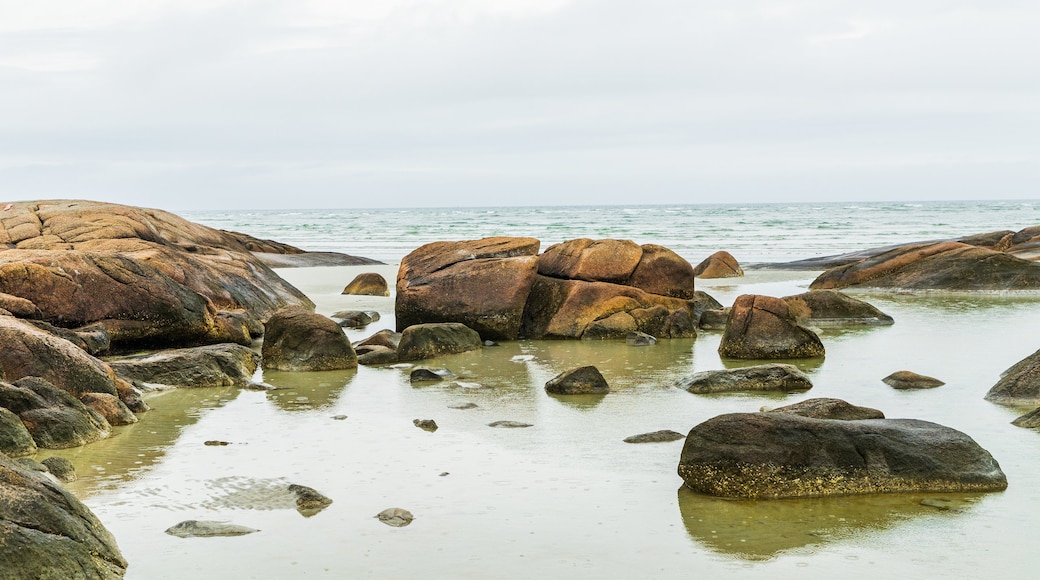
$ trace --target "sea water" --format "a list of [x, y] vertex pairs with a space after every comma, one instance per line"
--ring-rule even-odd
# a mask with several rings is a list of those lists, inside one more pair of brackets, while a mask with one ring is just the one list
[[[694, 395], [673, 386], [686, 373], [745, 364], [718, 357], [718, 331], [637, 348], [614, 341], [517, 341], [422, 363], [455, 371], [458, 380], [413, 387], [407, 369], [388, 366], [327, 373], [258, 372], [276, 390], [180, 389], [148, 398], [153, 410], [106, 440], [77, 449], [41, 452], [73, 459], [81, 479], [68, 485], [112, 531], [130, 563], [129, 579], [198, 578], [692, 578], [1031, 578], [1040, 562], [1033, 545], [1040, 504], [1040, 433], [1009, 424], [1027, 409], [993, 405], [982, 398], [1001, 372], [1039, 347], [1040, 301], [1037, 297], [856, 292], [895, 318], [894, 326], [822, 331], [825, 359], [790, 361], [809, 374], [815, 387], [805, 393]], [[577, 236], [622, 237], [676, 247], [690, 260], [727, 248], [744, 261], [784, 261], [897, 243], [1040, 225], [1040, 203], [945, 204], [791, 205], [663, 208], [558, 208], [310, 212], [231, 212], [190, 214], [195, 220], [313, 249], [345, 251], [393, 262], [424, 241], [529, 234], [549, 243]], [[664, 428], [682, 432], [718, 414], [779, 406], [814, 397], [835, 397], [883, 410], [887, 416], [929, 420], [964, 431], [992, 453], [1008, 476], [1008, 490], [989, 494], [908, 494], [774, 501], [732, 501], [685, 491], [675, 470], [683, 442], [632, 445], [623, 438]], [[392, 279], [397, 267], [391, 266], [283, 269], [279, 274], [308, 293], [323, 315], [347, 308], [378, 310], [383, 319], [366, 329], [347, 331], [352, 341], [394, 324], [393, 298], [343, 296], [338, 292], [356, 273], [373, 269]], [[816, 272], [751, 271], [744, 278], [697, 282], [725, 305], [744, 292], [782, 296], [805, 291]], [[588, 364], [600, 367], [613, 392], [603, 397], [558, 397], [545, 394], [544, 383], [562, 370]], [[187, 519], [227, 521], [261, 530], [246, 537], [181, 539], [162, 533], [166, 528]], [[307, 518], [295, 511], [280, 491], [291, 482], [312, 487], [335, 500], [326, 510]], [[925, 391], [894, 391], [880, 379], [901, 368], [937, 377], [947, 384]], [[391, 506], [409, 509], [416, 520], [406, 528], [387, 528], [373, 516]], [[500, 419], [530, 423], [529, 428], [497, 429], [487, 425]], [[413, 426], [413, 419], [434, 419], [440, 428], [431, 434]], [[935, 498], [950, 500], [951, 510], [925, 505]]]

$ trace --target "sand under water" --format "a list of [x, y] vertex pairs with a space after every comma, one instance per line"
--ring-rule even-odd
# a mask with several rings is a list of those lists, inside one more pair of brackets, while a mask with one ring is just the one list
[[[1032, 577], [1040, 559], [1034, 547], [1036, 513], [1040, 513], [1040, 433], [1009, 424], [1028, 409], [1000, 407], [982, 399], [1002, 371], [1037, 349], [1040, 303], [1036, 296], [857, 293], [895, 318], [895, 326], [822, 331], [826, 359], [793, 362], [810, 374], [815, 386], [808, 393], [695, 396], [672, 386], [684, 373], [728, 367], [716, 352], [721, 333], [704, 331], [696, 340], [666, 340], [649, 347], [630, 347], [621, 342], [521, 341], [424, 362], [423, 366], [450, 368], [459, 379], [420, 387], [408, 384], [408, 369], [385, 367], [321, 373], [262, 372], [262, 379], [280, 390], [180, 389], [152, 396], [139, 424], [116, 429], [110, 439], [78, 449], [42, 452], [36, 459], [58, 454], [74, 461], [81, 479], [69, 485], [113, 532], [130, 564], [127, 579], [197, 578], [712, 578], [926, 578]], [[682, 432], [715, 415], [793, 403], [810, 397], [835, 397], [883, 410], [888, 417], [912, 417], [944, 424], [968, 433], [997, 458], [1010, 481], [1006, 492], [969, 495], [887, 495], [804, 500], [734, 501], [702, 496], [684, 490], [675, 471], [683, 441], [637, 445], [623, 442], [630, 435], [665, 429]], [[353, 340], [393, 325], [393, 298], [341, 296], [341, 289], [357, 272], [374, 269], [393, 281], [396, 266], [286, 269], [279, 272], [313, 298], [323, 315], [342, 309], [377, 310], [383, 318], [363, 331], [349, 331]], [[725, 305], [744, 292], [781, 296], [804, 292], [815, 273], [752, 271], [744, 278], [699, 283]], [[546, 395], [542, 385], [560, 371], [587, 364], [597, 365], [612, 387], [611, 394], [590, 399]], [[225, 521], [261, 530], [239, 537], [181, 539], [163, 531], [188, 519]], [[335, 501], [321, 513], [303, 516], [282, 490], [290, 483], [311, 486]], [[902, 368], [942, 379], [946, 385], [926, 391], [895, 391], [880, 379]], [[408, 527], [388, 527], [373, 516], [392, 506], [407, 509], [416, 517]], [[500, 419], [529, 423], [532, 427], [508, 429], [487, 426]], [[430, 433], [413, 425], [413, 419], [434, 419], [440, 428]]]

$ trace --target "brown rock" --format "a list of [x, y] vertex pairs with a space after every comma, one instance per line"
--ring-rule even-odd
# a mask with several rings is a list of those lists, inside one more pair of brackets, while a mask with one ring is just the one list
[[91, 392], [117, 394], [112, 370], [108, 365], [94, 358], [68, 341], [38, 329], [32, 323], [10, 317], [0, 317], [0, 366], [6, 379], [12, 381], [28, 376], [42, 377], [54, 385], [76, 397]]
[[1004, 371], [995, 385], [985, 394], [985, 399], [997, 403], [1015, 405], [1040, 405], [1040, 349]]
[[1030, 428], [1035, 429], [1040, 428], [1040, 407], [1030, 412], [1015, 419], [1012, 423], [1013, 425], [1025, 428]]
[[561, 373], [545, 384], [545, 391], [550, 394], [563, 395], [602, 395], [610, 392], [608, 384], [598, 369], [594, 366], [584, 366]]
[[789, 413], [812, 418], [823, 419], [846, 420], [885, 419], [884, 413], [879, 410], [871, 408], [856, 406], [842, 400], [833, 398], [814, 398], [766, 411], [777, 413]]
[[462, 242], [437, 242], [425, 245], [408, 254], [401, 262], [397, 280], [396, 311], [398, 332], [412, 325], [427, 323], [459, 322], [475, 330], [486, 340], [509, 340], [517, 338], [525, 305], [537, 270], [539, 242], [532, 238], [497, 237]]
[[799, 318], [803, 318], [813, 325], [820, 327], [830, 327], [890, 325], [894, 322], [892, 318], [867, 302], [848, 296], [836, 290], [812, 290], [806, 293], [782, 298], [794, 312], [802, 314]]
[[633, 274], [642, 257], [642, 248], [630, 240], [616, 240], [612, 239], [596, 240], [581, 238], [567, 241], [548, 247], [538, 260], [538, 274], [555, 278], [620, 283], [626, 282]]
[[357, 275], [344, 289], [342, 294], [349, 295], [388, 296], [390, 295], [387, 282], [380, 274], [369, 272]]
[[910, 371], [902, 370], [893, 373], [882, 379], [884, 383], [898, 390], [925, 389], [933, 388], [944, 385], [944, 382], [935, 378], [918, 374]]
[[818, 336], [799, 322], [791, 313], [787, 303], [778, 298], [754, 295], [741, 295], [734, 303], [718, 350], [721, 356], [730, 358], [751, 359], [815, 358], [824, 356], [825, 350]]
[[730, 253], [723, 251], [718, 251], [707, 258], [697, 265], [693, 270], [696, 277], [707, 279], [711, 279], [737, 277], [743, 277], [744, 273], [736, 259]]
[[316, 371], [350, 369], [358, 366], [356, 355], [342, 330], [333, 320], [300, 307], [289, 307], [279, 311], [268, 320], [261, 355], [264, 369], [294, 371]]
[[0, 308], [9, 312], [10, 314], [19, 318], [38, 319], [42, 317], [42, 312], [32, 301], [5, 293], [0, 293]]
[[694, 299], [696, 294], [695, 289], [695, 276], [694, 269], [689, 262], [671, 250], [663, 246], [652, 244], [645, 244], [641, 246], [642, 254], [638, 264], [625, 284], [638, 288], [648, 293], [684, 299]]
[[181, 387], [204, 387], [245, 386], [252, 378], [260, 361], [260, 356], [249, 347], [236, 344], [219, 344], [181, 349], [169, 349], [110, 359], [109, 363], [114, 372], [127, 380]]
[[17, 414], [39, 448], [60, 449], [80, 446], [100, 440], [109, 435], [110, 427], [106, 419], [66, 392], [57, 388], [45, 380], [37, 377], [26, 377], [12, 383], [0, 382], [0, 405]]
[[136, 415], [116, 396], [104, 393], [86, 393], [80, 397], [80, 401], [86, 406], [104, 417], [110, 425], [117, 426], [128, 425], [138, 422]]
[[411, 361], [428, 359], [443, 355], [461, 353], [482, 348], [483, 344], [478, 333], [462, 324], [458, 323], [439, 323], [435, 324], [421, 324], [410, 326], [403, 331], [398, 351], [398, 357], [400, 361]]

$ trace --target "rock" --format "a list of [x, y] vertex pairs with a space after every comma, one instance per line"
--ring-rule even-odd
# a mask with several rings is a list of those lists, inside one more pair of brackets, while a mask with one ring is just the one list
[[337, 319], [339, 326], [347, 328], [362, 328], [380, 319], [379, 313], [374, 311], [341, 311], [332, 315], [332, 319]]
[[456, 376], [453, 372], [445, 368], [430, 369], [430, 368], [421, 367], [412, 370], [409, 377], [411, 383], [415, 383], [438, 382], [455, 378]]
[[812, 384], [808, 376], [792, 364], [771, 363], [734, 369], [705, 371], [694, 373], [679, 380], [675, 385], [691, 393], [702, 394], [753, 391], [775, 391], [788, 392], [812, 389]]
[[0, 308], [9, 312], [12, 316], [25, 319], [38, 319], [42, 318], [42, 313], [38, 307], [30, 300], [9, 294], [4, 293], [0, 293]]
[[[32, 455], [37, 452], [37, 447], [30, 433], [17, 415], [4, 407], [0, 407], [0, 454], [5, 454], [9, 457], [16, 458]], [[0, 389], [3, 389], [2, 383], [0, 383]]]
[[935, 378], [918, 374], [910, 371], [902, 370], [893, 373], [882, 379], [884, 383], [898, 390], [921, 389], [928, 389], [937, 387], [945, 384], [944, 382]]
[[786, 359], [823, 357], [826, 352], [818, 336], [794, 317], [785, 301], [773, 297], [753, 295], [742, 295], [735, 300], [718, 351], [720, 355], [727, 358], [748, 359]]
[[694, 267], [693, 271], [696, 277], [707, 279], [712, 279], [738, 277], [745, 276], [736, 259], [726, 251], [718, 251], [710, 256]]
[[586, 327], [580, 338], [583, 340], [600, 340], [623, 339], [629, 335], [635, 333], [637, 328], [635, 320], [633, 316], [627, 312], [617, 312], [603, 319], [593, 321]]
[[636, 444], [642, 443], [670, 442], [686, 438], [680, 433], [669, 430], [658, 431], [631, 436], [624, 439], [624, 442]]
[[133, 424], [139, 421], [137, 417], [117, 396], [104, 393], [86, 393], [80, 397], [80, 401], [88, 408], [103, 416], [111, 426], [121, 426]]
[[107, 352], [112, 344], [106, 328], [102, 324], [97, 323], [76, 329], [69, 329], [58, 327], [43, 321], [30, 321], [34, 326], [48, 333], [68, 341], [93, 356]]
[[358, 367], [356, 355], [341, 328], [331, 319], [298, 307], [289, 307], [276, 312], [265, 325], [265, 336], [261, 354], [263, 367], [270, 370], [301, 371], [320, 371], [349, 369]]
[[52, 475], [62, 482], [71, 482], [77, 479], [75, 468], [71, 461], [63, 457], [52, 456], [43, 460], [42, 463]]
[[112, 536], [89, 510], [70, 493], [44, 475], [22, 469], [0, 453], [0, 562], [4, 562], [1, 574], [6, 578], [18, 579], [39, 578], [55, 579], [76, 578], [104, 580], [115, 580], [123, 577], [127, 564]]
[[388, 297], [390, 294], [386, 279], [378, 273], [368, 272], [359, 274], [343, 289], [342, 294], [347, 295], [381, 296]]
[[29, 471], [44, 473], [49, 473], [49, 469], [44, 465], [34, 459], [27, 457], [23, 457], [16, 460], [15, 461], [19, 466]]
[[812, 398], [790, 405], [773, 409], [766, 412], [783, 413], [789, 413], [812, 418], [823, 419], [846, 420], [885, 419], [884, 414], [879, 410], [871, 408], [856, 406], [842, 400], [833, 398]]
[[585, 366], [566, 371], [556, 376], [545, 384], [545, 391], [550, 394], [563, 395], [602, 395], [610, 392], [609, 386], [598, 369], [594, 366]]
[[39, 448], [60, 449], [79, 446], [108, 437], [110, 426], [102, 416], [90, 409], [71, 395], [55, 387], [45, 380], [37, 377], [25, 377], [13, 383], [0, 382], [0, 407], [4, 407], [17, 414]]
[[288, 491], [296, 496], [296, 506], [298, 511], [307, 518], [318, 513], [333, 503], [333, 500], [325, 496], [316, 490], [310, 487], [297, 484], [289, 484]]
[[671, 250], [663, 246], [652, 244], [641, 245], [642, 254], [639, 262], [625, 284], [642, 290], [647, 293], [689, 300], [696, 299], [698, 293], [695, 289], [695, 276], [694, 269], [689, 262]]
[[698, 325], [699, 328], [705, 330], [724, 330], [730, 314], [731, 310], [730, 308], [717, 309], [707, 310], [702, 313]]
[[357, 356], [358, 364], [368, 366], [375, 365], [392, 364], [398, 362], [398, 356], [397, 351], [383, 346], [372, 345], [361, 347], [357, 350]]
[[389, 508], [374, 516], [381, 522], [392, 527], [404, 527], [408, 525], [414, 520], [414, 516], [407, 510], [400, 508]]
[[449, 408], [459, 410], [465, 410], [477, 408], [479, 406], [471, 402], [467, 402], [465, 403], [457, 404], [453, 405], [449, 405]]
[[1015, 419], [1012, 424], [1019, 427], [1037, 429], [1035, 428], [1040, 428], [1040, 407], [1032, 411]]
[[460, 353], [478, 349], [482, 347], [482, 341], [479, 334], [474, 330], [460, 323], [432, 323], [412, 325], [404, 329], [398, 351], [398, 358], [402, 361], [412, 361], [432, 358], [443, 355]]
[[204, 446], [221, 446], [219, 447], [231, 445], [231, 443], [226, 441], [218, 440], [208, 440], [204, 442]]
[[739, 413], [718, 416], [694, 427], [688, 434], [677, 470], [687, 486], [695, 491], [717, 496], [759, 499], [904, 492], [938, 492], [997, 491], [1007, 488], [1007, 480], [996, 461], [970, 437], [956, 430], [929, 422], [911, 419], [874, 419], [851, 421], [808, 418], [788, 413]]
[[396, 350], [399, 346], [401, 338], [401, 333], [396, 332], [389, 329], [384, 329], [377, 332], [371, 336], [357, 343], [355, 346], [381, 346]]
[[800, 317], [817, 327], [833, 327], [890, 325], [894, 322], [892, 318], [867, 302], [853, 298], [835, 290], [812, 290], [802, 294], [783, 298], [793, 312], [802, 313]]
[[166, 534], [182, 538], [201, 537], [220, 537], [239, 536], [259, 532], [260, 530], [225, 522], [192, 520], [185, 520], [165, 530]]
[[507, 420], [500, 420], [488, 424], [489, 427], [500, 428], [523, 428], [532, 427], [532, 424], [525, 423]]
[[144, 354], [108, 359], [109, 366], [120, 376], [128, 380], [182, 387], [218, 387], [233, 386], [242, 387], [250, 382], [261, 359], [252, 348], [236, 344], [227, 343], [199, 347], [161, 350]]
[[429, 323], [460, 323], [477, 331], [484, 340], [512, 340], [517, 338], [526, 301], [538, 267], [537, 253], [540, 243], [532, 238], [493, 237], [477, 240], [454, 242], [436, 242], [422, 246], [403, 258], [398, 272], [395, 310], [398, 332], [414, 325]]
[[941, 511], [963, 512], [973, 503], [958, 499], [942, 498], [936, 498], [925, 498], [920, 501], [920, 505], [935, 508]]
[[810, 289], [837, 289], [849, 287], [863, 287], [940, 290], [995, 291], [1032, 290], [1040, 288], [1040, 265], [1002, 252], [957, 242], [931, 242], [904, 245], [865, 259], [825, 271], [810, 285]]
[[483, 342], [483, 346], [488, 347], [497, 347], [501, 345], [497, 342], [490, 340], [486, 340]]
[[97, 322], [105, 326], [114, 345], [178, 345], [230, 341], [229, 328], [216, 319], [221, 311], [240, 310], [253, 320], [262, 320], [279, 308], [291, 304], [313, 306], [308, 299], [253, 256], [239, 241], [230, 234], [192, 223], [165, 212], [97, 202], [58, 200], [16, 203], [0, 222], [0, 244], [12, 249], [0, 252], [0, 292], [29, 300], [39, 308], [43, 320], [62, 327], [78, 327]]
[[56, 386], [77, 397], [89, 392], [117, 394], [112, 369], [106, 364], [94, 358], [68, 341], [41, 330], [29, 322], [9, 317], [0, 316], [0, 343], [3, 347], [0, 351], [0, 366], [6, 379], [12, 381], [29, 376], [41, 377]]
[[986, 394], [985, 399], [999, 404], [1028, 405], [1040, 405], [1040, 349], [1004, 371], [995, 385]]
[[626, 334], [626, 343], [630, 346], [650, 346], [656, 344], [657, 340], [656, 338], [648, 334], [636, 331]]
[[538, 273], [543, 276], [564, 279], [621, 283], [626, 282], [633, 274], [642, 257], [642, 247], [629, 240], [617, 240], [613, 239], [595, 240], [583, 238], [570, 240], [548, 247], [538, 259]]
[[434, 420], [430, 419], [414, 419], [413, 423], [415, 426], [428, 432], [435, 432], [438, 428], [438, 426]]

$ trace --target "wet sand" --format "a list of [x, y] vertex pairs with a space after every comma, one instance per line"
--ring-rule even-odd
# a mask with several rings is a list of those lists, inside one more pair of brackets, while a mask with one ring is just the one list
[[[692, 395], [671, 386], [684, 373], [728, 366], [717, 355], [719, 332], [704, 332], [695, 340], [662, 341], [651, 347], [630, 347], [618, 342], [519, 341], [424, 363], [451, 368], [460, 380], [413, 388], [407, 370], [387, 367], [323, 373], [262, 373], [262, 379], [281, 390], [185, 389], [155, 395], [141, 421], [90, 447], [37, 455], [61, 455], [74, 460], [81, 479], [70, 485], [114, 534], [131, 565], [126, 578], [533, 578], [687, 578], [692, 576], [746, 578], [1027, 577], [1040, 562], [1031, 545], [1040, 501], [1040, 434], [1008, 423], [1028, 409], [1003, 408], [981, 399], [1002, 371], [1038, 348], [1034, 329], [1040, 326], [1038, 298], [875, 294], [862, 296], [895, 318], [895, 326], [821, 332], [828, 356], [822, 361], [796, 361], [815, 383], [812, 391], [789, 395]], [[684, 491], [675, 470], [682, 442], [634, 445], [622, 442], [626, 436], [663, 429], [682, 432], [717, 414], [788, 404], [812, 397], [835, 397], [883, 410], [887, 416], [927, 419], [965, 431], [996, 456], [1009, 479], [1006, 493], [946, 496], [957, 501], [950, 511], [920, 505], [925, 496], [902, 495], [754, 502], [721, 500]], [[378, 271], [393, 283], [397, 266], [286, 269], [278, 272], [309, 295], [325, 315], [341, 309], [379, 310], [382, 319], [363, 331], [349, 331], [353, 340], [393, 325], [393, 298], [341, 296], [338, 292], [360, 271]], [[752, 271], [746, 278], [704, 282], [698, 286], [726, 304], [746, 292], [783, 296], [805, 291], [813, 272]], [[599, 366], [614, 392], [592, 399], [548, 396], [541, 387], [557, 372], [587, 363]], [[186, 519], [224, 520], [262, 530], [256, 534], [231, 538], [180, 539], [162, 531]], [[291, 482], [311, 486], [336, 502], [313, 517], [303, 517], [271, 489]], [[901, 368], [940, 378], [948, 384], [928, 391], [897, 391], [880, 382], [883, 377]], [[408, 508], [417, 518], [408, 528], [388, 528], [372, 516], [389, 507]], [[495, 429], [486, 425], [501, 419], [534, 424], [527, 429]], [[414, 418], [435, 419], [440, 428], [431, 434], [412, 425]], [[448, 408], [468, 401], [478, 406], [467, 411]], [[207, 439], [228, 441], [228, 446], [205, 446]]]

